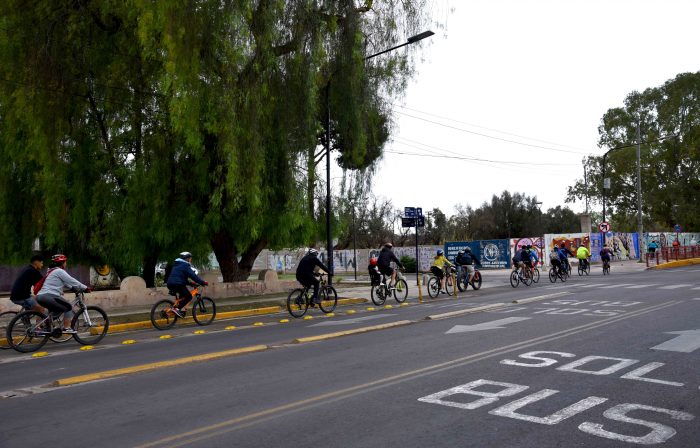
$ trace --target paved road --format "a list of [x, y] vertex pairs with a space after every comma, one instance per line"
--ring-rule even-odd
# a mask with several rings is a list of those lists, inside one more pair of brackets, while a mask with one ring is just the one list
[[[575, 277], [563, 285], [542, 281], [534, 287], [501, 287], [468, 292], [458, 299], [443, 299], [405, 307], [367, 311], [367, 305], [343, 308], [337, 317], [308, 320], [280, 324], [281, 315], [218, 322], [201, 335], [193, 335], [193, 327], [177, 328], [172, 339], [159, 340], [160, 333], [146, 331], [110, 336], [94, 351], [78, 351], [74, 343], [48, 346], [49, 356], [38, 359], [3, 351], [0, 358], [3, 423], [0, 427], [0, 447], [28, 446], [40, 440], [70, 440], [71, 446], [222, 446], [357, 446], [612, 447], [654, 444], [677, 447], [700, 447], [700, 269], [691, 267], [666, 271], [648, 271], [608, 276]], [[268, 347], [261, 352], [169, 367], [65, 387], [43, 387], [63, 378], [167, 360], [186, 360], [195, 355], [256, 345]], [[406, 324], [384, 330], [304, 344], [293, 343], [299, 338], [396, 322]], [[126, 338], [138, 341], [132, 345], [120, 344]]]

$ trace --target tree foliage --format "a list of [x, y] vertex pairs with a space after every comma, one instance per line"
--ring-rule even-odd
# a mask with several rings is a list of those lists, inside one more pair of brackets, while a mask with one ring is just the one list
[[[636, 187], [636, 128], [639, 123], [641, 137], [642, 209], [646, 230], [668, 230], [676, 223], [681, 223], [686, 229], [700, 229], [700, 211], [697, 206], [700, 195], [700, 113], [700, 72], [680, 74], [660, 86], [629, 94], [621, 107], [609, 109], [603, 117], [599, 129], [599, 145], [604, 148], [620, 148], [609, 152], [605, 175], [611, 179], [611, 188], [606, 192], [607, 214], [611, 217], [613, 228], [623, 231], [632, 231], [636, 229], [637, 200]], [[596, 204], [601, 204], [603, 195], [603, 159], [601, 155], [587, 158], [588, 185], [581, 179], [569, 188], [567, 201], [582, 200], [587, 192]]]

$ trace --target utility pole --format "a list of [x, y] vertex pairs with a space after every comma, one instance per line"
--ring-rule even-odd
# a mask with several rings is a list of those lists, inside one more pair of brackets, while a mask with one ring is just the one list
[[639, 262], [642, 262], [642, 258], [641, 254], [644, 250], [642, 246], [643, 244], [643, 229], [642, 206], [641, 174], [641, 150], [640, 146], [641, 142], [640, 131], [640, 124], [638, 120], [636, 131], [637, 137], [637, 146], [636, 150], [637, 162], [637, 188], [638, 210], [638, 225], [639, 257]]
[[583, 164], [584, 168], [584, 172], [585, 192], [585, 214], [589, 213], [588, 207], [589, 209], [589, 194], [587, 176], [587, 172], [586, 168], [585, 159]]

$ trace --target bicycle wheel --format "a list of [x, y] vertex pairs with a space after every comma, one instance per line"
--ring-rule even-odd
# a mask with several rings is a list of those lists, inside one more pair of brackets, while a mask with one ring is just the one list
[[468, 287], [467, 281], [468, 275], [464, 269], [457, 277], [457, 286], [459, 291], [462, 292], [466, 291]]
[[438, 296], [439, 292], [440, 285], [440, 281], [437, 277], [431, 276], [428, 282], [427, 291], [428, 289], [428, 294], [431, 298], [435, 298]]
[[609, 264], [605, 264], [603, 268], [603, 274], [605, 275], [609, 275], [610, 271], [610, 266]]
[[515, 270], [514, 269], [511, 273], [510, 278], [510, 283], [513, 288], [515, 288], [519, 285], [520, 279], [520, 278], [517, 271]]
[[446, 274], [445, 285], [445, 289], [449, 297], [450, 296], [454, 296], [456, 293], [456, 287], [454, 279], [455, 278], [451, 275]]
[[305, 290], [306, 289], [298, 288], [290, 292], [287, 299], [287, 307], [288, 311], [293, 317], [298, 318], [302, 317], [307, 311], [309, 305], [306, 297]]
[[[19, 352], [26, 353], [38, 350], [46, 343], [49, 337], [48, 331], [46, 334], [36, 334], [36, 321], [44, 321], [47, 316], [39, 312], [30, 310], [19, 313], [10, 321], [6, 331], [6, 338], [11, 347]], [[50, 325], [48, 321], [43, 325]]]
[[479, 271], [475, 271], [474, 276], [472, 279], [471, 284], [473, 289], [476, 290], [480, 289], [482, 284], [482, 277], [480, 272]]
[[159, 330], [166, 330], [172, 328], [175, 324], [178, 318], [178, 317], [172, 310], [174, 303], [171, 299], [162, 299], [154, 304], [150, 313], [150, 319], [154, 327]]
[[579, 262], [577, 271], [579, 276], [582, 276], [583, 274], [583, 267], [580, 262]]
[[530, 271], [525, 269], [524, 274], [519, 280], [527, 286], [530, 286], [533, 282], [532, 275]]
[[586, 265], [584, 269], [584, 273], [587, 275], [591, 274], [590, 273], [590, 263], [586, 263]]
[[99, 343], [107, 334], [109, 326], [109, 320], [106, 312], [97, 306], [90, 305], [76, 313], [71, 322], [71, 326], [76, 332], [73, 336], [78, 343], [85, 345], [90, 345]]
[[534, 283], [538, 283], [540, 278], [540, 272], [538, 268], [534, 268], [534, 271], [532, 271], [532, 278]]
[[[0, 314], [0, 337], [4, 337], [11, 321], [18, 313], [15, 311], [6, 311], [1, 313]], [[9, 342], [7, 343], [0, 343], [0, 349], [7, 349], [11, 348]]]
[[402, 278], [397, 280], [393, 294], [395, 299], [397, 303], [402, 303], [406, 301], [408, 293], [408, 286], [406, 281]]
[[554, 268], [550, 268], [548, 276], [551, 283], [555, 283], [557, 278], [557, 274]]
[[212, 323], [216, 316], [216, 306], [214, 301], [208, 297], [199, 297], [195, 302], [192, 308], [192, 314], [193, 318], [198, 325], [205, 326]]
[[562, 283], [567, 281], [566, 280], [568, 279], [568, 275], [562, 272], [561, 271], [558, 275], [559, 278]]
[[326, 313], [330, 313], [334, 311], [337, 305], [337, 293], [334, 287], [330, 286], [326, 286], [321, 289], [320, 293], [321, 303], [318, 305], [322, 312]]
[[386, 294], [387, 296], [386, 288], [383, 283], [372, 287], [371, 292], [371, 300], [376, 306], [380, 306], [384, 304], [386, 300]]

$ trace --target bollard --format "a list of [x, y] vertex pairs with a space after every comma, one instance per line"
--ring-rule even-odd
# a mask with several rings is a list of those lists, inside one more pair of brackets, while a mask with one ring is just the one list
[[419, 296], [419, 303], [421, 303], [423, 302], [422, 289], [420, 280], [420, 276], [417, 276], [417, 281]]
[[458, 291], [456, 275], [454, 271], [454, 269], [452, 273], [453, 281], [453, 290], [455, 298], [456, 299], [458, 299]]

